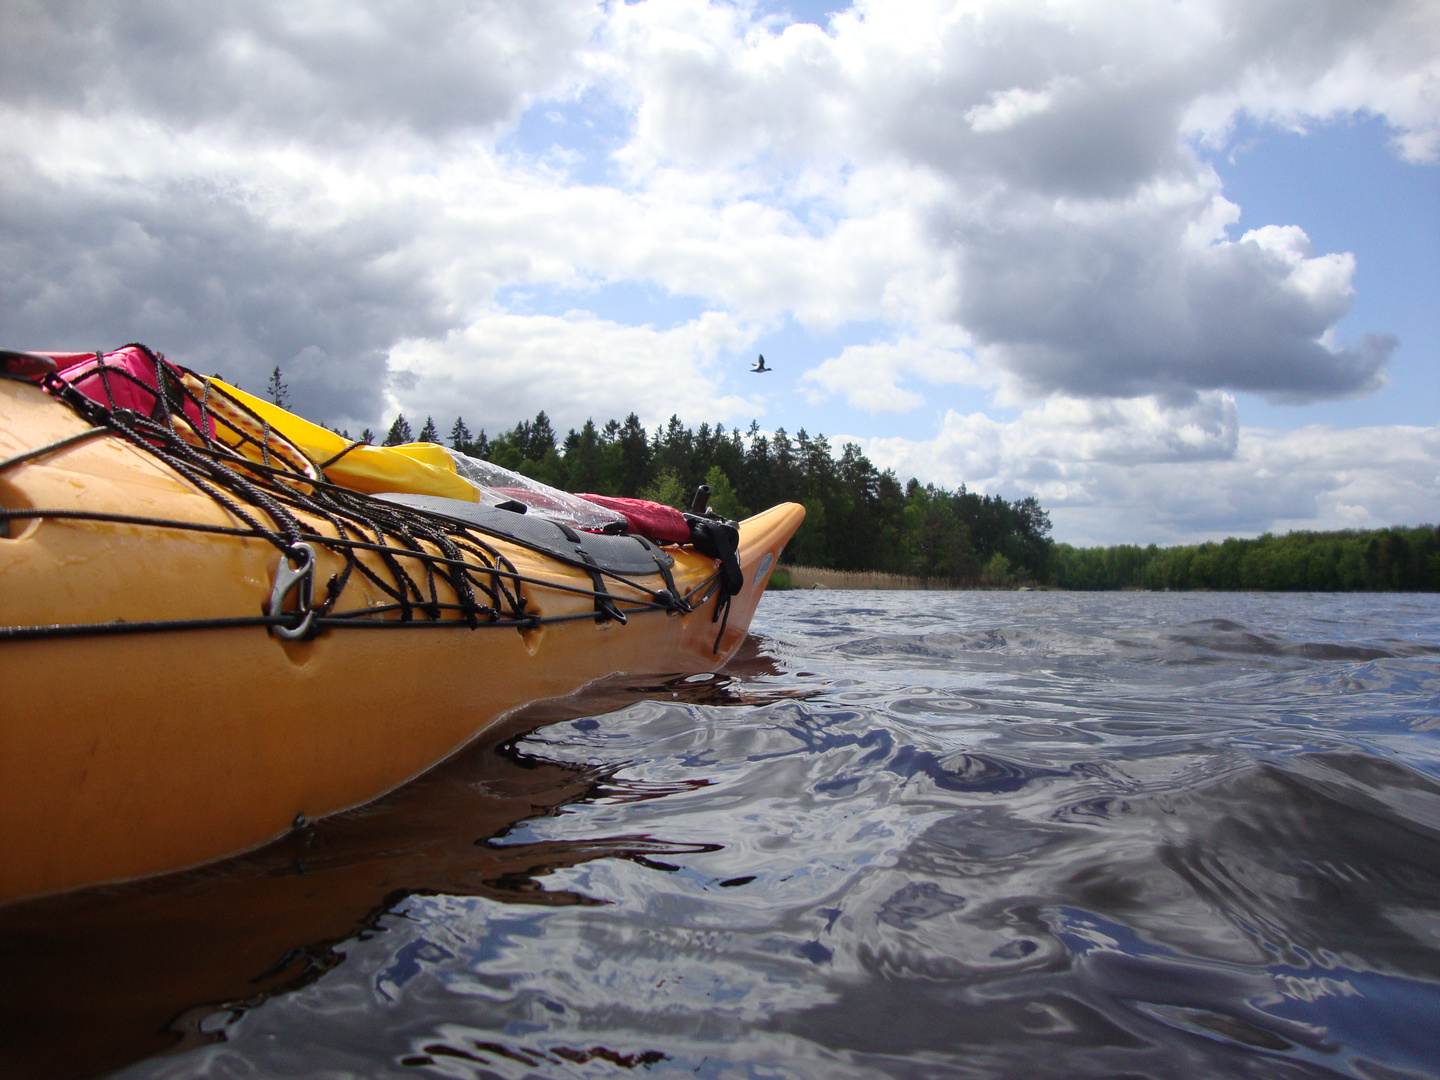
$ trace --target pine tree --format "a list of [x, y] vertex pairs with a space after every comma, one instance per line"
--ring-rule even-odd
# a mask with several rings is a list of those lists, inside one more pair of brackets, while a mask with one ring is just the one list
[[281, 371], [278, 365], [273, 369], [266, 387], [266, 393], [273, 403], [282, 408], [288, 406], [288, 385], [282, 380]]
[[530, 427], [528, 444], [523, 448], [524, 455], [528, 460], [541, 461], [548, 452], [556, 449], [556, 437], [551, 423], [545, 411], [541, 410]]
[[650, 473], [651, 460], [649, 442], [637, 415], [633, 411], [627, 417], [617, 438], [619, 474], [611, 485], [622, 496], [634, 496], [645, 486]]
[[390, 428], [383, 445], [388, 446], [396, 446], [414, 441], [411, 428], [403, 413], [398, 415]]
[[362, 431], [360, 435], [360, 441], [368, 445], [373, 443], [375, 437], [374, 433], [370, 428], [366, 427]]
[[450, 434], [451, 445], [453, 449], [460, 453], [469, 453], [472, 436], [462, 417], [457, 417]]
[[576, 492], [597, 492], [603, 483], [603, 450], [599, 433], [592, 420], [587, 420], [579, 432], [572, 429], [566, 438], [564, 460], [567, 476], [567, 489]]
[[439, 443], [439, 436], [432, 417], [427, 416], [426, 422], [422, 428], [417, 441], [422, 442]]

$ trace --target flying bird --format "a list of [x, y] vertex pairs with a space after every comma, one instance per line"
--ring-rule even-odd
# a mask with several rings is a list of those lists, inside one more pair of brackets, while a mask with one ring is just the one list
[[760, 354], [756, 363], [750, 370], [755, 373], [766, 373], [774, 369], [766, 366], [763, 354]]

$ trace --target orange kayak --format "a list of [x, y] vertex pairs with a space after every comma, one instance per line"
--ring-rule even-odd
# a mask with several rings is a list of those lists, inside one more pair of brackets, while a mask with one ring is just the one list
[[164, 434], [164, 423], [135, 412], [85, 410], [44, 378], [22, 372], [0, 380], [0, 785], [0, 901], [184, 868], [264, 844], [300, 823], [371, 801], [449, 756], [509, 711], [615, 673], [678, 674], [715, 670], [739, 647], [775, 562], [804, 517], [803, 507], [784, 503], [739, 524], [736, 558], [743, 583], [727, 597], [720, 561], [688, 545], [581, 533], [524, 515], [444, 497], [360, 494], [239, 456], [207, 455]]

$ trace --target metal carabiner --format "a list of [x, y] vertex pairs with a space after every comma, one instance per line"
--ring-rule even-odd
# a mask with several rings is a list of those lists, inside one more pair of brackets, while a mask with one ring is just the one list
[[[275, 577], [266, 614], [272, 617], [283, 615], [282, 606], [286, 596], [298, 586], [296, 614], [304, 613], [298, 624], [292, 628], [276, 623], [269, 628], [273, 634], [286, 640], [301, 640], [313, 635], [316, 612], [312, 607], [315, 555], [313, 546], [298, 542], [289, 546], [281, 555]], [[292, 557], [298, 559], [301, 565], [292, 569], [289, 562]]]

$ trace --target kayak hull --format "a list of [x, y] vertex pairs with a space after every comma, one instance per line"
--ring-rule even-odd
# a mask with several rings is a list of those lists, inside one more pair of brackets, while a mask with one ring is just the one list
[[[741, 524], [739, 554], [746, 585], [733, 598], [722, 635], [713, 597], [688, 614], [634, 609], [625, 623], [583, 617], [532, 627], [372, 621], [367, 628], [326, 629], [310, 640], [283, 640], [258, 626], [0, 641], [0, 791], [0, 901], [180, 869], [255, 847], [303, 822], [366, 803], [425, 771], [521, 704], [566, 694], [612, 673], [683, 674], [716, 669], [739, 647], [778, 554], [803, 519], [803, 508], [786, 503]], [[6, 626], [152, 621], [260, 614], [276, 574], [277, 549], [263, 540], [117, 523], [43, 518], [13, 520], [0, 545], [0, 585]], [[0, 473], [0, 506], [94, 511], [234, 525], [226, 510], [155, 458], [113, 436], [99, 436]], [[12, 381], [0, 384], [0, 458], [84, 430], [85, 423], [37, 389]], [[595, 608], [587, 573], [494, 540], [519, 573], [553, 585], [521, 584], [530, 612], [544, 616], [584, 615]], [[671, 548], [677, 590], [685, 594], [714, 573], [715, 561], [684, 548]], [[318, 582], [339, 568], [337, 556], [321, 551]]]

